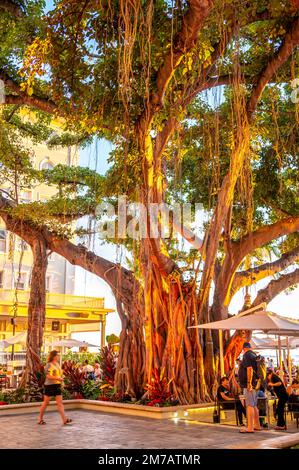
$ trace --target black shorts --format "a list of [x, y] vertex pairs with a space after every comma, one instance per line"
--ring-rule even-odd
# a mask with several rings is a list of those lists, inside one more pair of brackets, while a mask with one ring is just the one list
[[45, 385], [44, 388], [44, 395], [51, 397], [59, 396], [62, 395], [61, 386], [60, 384], [51, 384], [49, 385]]

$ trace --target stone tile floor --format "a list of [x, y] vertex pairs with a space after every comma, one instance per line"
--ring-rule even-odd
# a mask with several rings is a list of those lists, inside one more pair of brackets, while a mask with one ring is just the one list
[[286, 434], [271, 430], [249, 435], [241, 435], [236, 427], [200, 423], [195, 421], [186, 421], [160, 420], [80, 410], [68, 411], [68, 416], [72, 418], [74, 422], [71, 426], [62, 426], [57, 412], [48, 412], [45, 418], [48, 424], [41, 426], [36, 425], [36, 415], [32, 414], [15, 415], [0, 417], [0, 449], [17, 448], [21, 449], [54, 448], [119, 449], [144, 449], [149, 448], [153, 449], [182, 448], [198, 449], [211, 448], [232, 448], [241, 447], [249, 442], [258, 444], [261, 440], [279, 437]]

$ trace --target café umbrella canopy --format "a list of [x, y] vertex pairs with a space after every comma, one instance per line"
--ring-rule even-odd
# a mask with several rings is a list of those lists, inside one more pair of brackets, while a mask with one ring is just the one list
[[252, 337], [250, 340], [250, 342], [252, 349], [257, 350], [261, 350], [276, 349], [277, 347], [277, 343], [275, 340], [275, 339], [268, 337], [264, 338]]
[[69, 349], [76, 347], [91, 347], [96, 348], [100, 347], [98, 345], [94, 345], [84, 341], [80, 341], [75, 339], [61, 339], [63, 340], [58, 340], [53, 342], [51, 345], [53, 347], [62, 347], [71, 348]]
[[18, 344], [26, 346], [27, 336], [27, 332], [22, 332], [7, 339], [0, 341], [0, 349], [6, 349], [11, 346], [14, 345]]
[[[267, 334], [278, 335], [279, 339], [279, 349], [281, 343], [280, 336], [293, 337], [299, 337], [299, 321], [278, 315], [278, 314], [265, 310], [265, 304], [262, 304], [254, 308], [240, 313], [225, 320], [207, 323], [190, 327], [191, 328], [218, 330], [219, 332], [220, 367], [221, 371], [221, 375], [224, 375], [223, 346], [223, 341], [222, 334], [223, 330], [241, 330], [262, 331]], [[290, 358], [288, 346], [288, 357]]]

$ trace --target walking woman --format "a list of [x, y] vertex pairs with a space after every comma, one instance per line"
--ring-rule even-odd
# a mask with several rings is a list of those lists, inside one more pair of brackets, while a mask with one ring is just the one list
[[285, 405], [287, 402], [289, 397], [285, 386], [282, 380], [278, 375], [271, 371], [267, 375], [267, 382], [268, 388], [272, 388], [274, 392], [278, 399], [277, 412], [277, 426], [274, 428], [277, 430], [286, 430], [286, 424], [284, 414]]
[[49, 403], [51, 399], [51, 397], [55, 397], [56, 402], [59, 413], [62, 419], [63, 424], [66, 425], [70, 424], [73, 421], [65, 416], [64, 408], [62, 400], [62, 396], [61, 385], [63, 381], [62, 372], [61, 368], [59, 364], [59, 354], [56, 350], [52, 350], [49, 354], [45, 368], [45, 373], [46, 377], [44, 387], [44, 399], [40, 409], [40, 412], [38, 420], [38, 424], [42, 425], [46, 424], [43, 418], [44, 414]]

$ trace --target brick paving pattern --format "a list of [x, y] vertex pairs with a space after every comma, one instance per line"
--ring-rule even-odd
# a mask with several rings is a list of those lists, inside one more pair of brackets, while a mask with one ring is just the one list
[[73, 449], [80, 448], [93, 449], [144, 449], [148, 448], [155, 449], [165, 449], [170, 448], [177, 449], [232, 448], [241, 447], [250, 441], [253, 445], [265, 439], [270, 439], [284, 435], [284, 433], [272, 431], [264, 431], [251, 435], [241, 435], [236, 427], [202, 424], [195, 421], [187, 421], [159, 420], [80, 410], [71, 410], [66, 414], [74, 420], [72, 426], [61, 426], [59, 415], [55, 412], [48, 412], [45, 417], [47, 424], [39, 427], [36, 423], [37, 416], [33, 414], [14, 415], [0, 417], [0, 449], [19, 448], [25, 449], [48, 448], [68, 448]]

